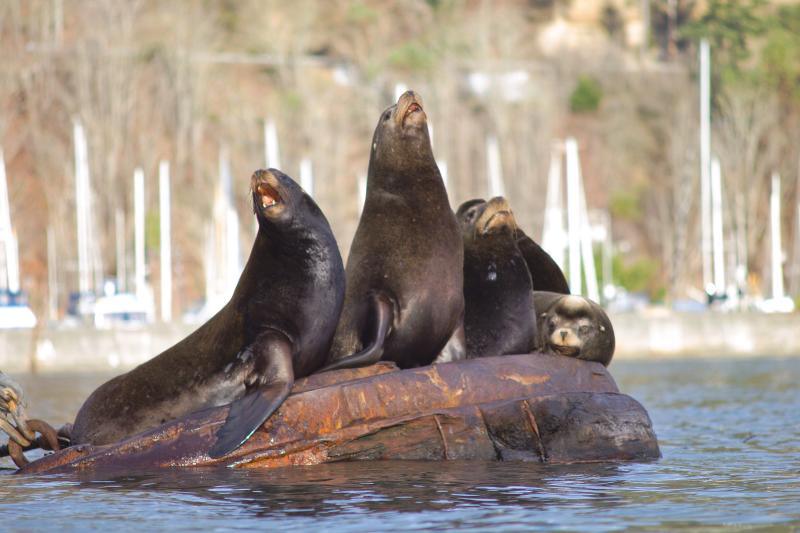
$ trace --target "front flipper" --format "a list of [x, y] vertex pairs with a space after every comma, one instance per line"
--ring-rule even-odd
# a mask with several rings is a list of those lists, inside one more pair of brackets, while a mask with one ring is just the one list
[[282, 333], [270, 331], [259, 336], [253, 347], [253, 352], [256, 357], [256, 376], [247, 388], [245, 396], [231, 403], [229, 412], [225, 422], [216, 434], [217, 440], [209, 452], [209, 458], [221, 458], [235, 450], [250, 438], [255, 431], [273, 414], [288, 396], [294, 382], [294, 375], [292, 361], [292, 344]]
[[467, 355], [464, 326], [462, 321], [453, 333], [451, 337], [432, 364], [436, 364], [462, 360], [467, 358]]
[[384, 342], [394, 319], [394, 307], [388, 296], [379, 293], [374, 295], [370, 312], [374, 313], [374, 319], [375, 329], [372, 342], [361, 351], [333, 362], [323, 368], [318, 372], [324, 372], [341, 369], [362, 367], [377, 363], [382, 358]]

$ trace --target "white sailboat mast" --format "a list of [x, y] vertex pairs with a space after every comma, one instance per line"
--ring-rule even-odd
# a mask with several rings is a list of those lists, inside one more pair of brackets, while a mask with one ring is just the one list
[[773, 299], [780, 299], [784, 297], [783, 270], [782, 266], [783, 260], [783, 253], [781, 241], [780, 199], [780, 177], [778, 173], [773, 173], [771, 179], [770, 210], [771, 257], [772, 295]]
[[486, 142], [487, 174], [488, 174], [488, 189], [489, 197], [505, 196], [505, 189], [502, 176], [502, 167], [499, 146], [497, 138], [493, 135], [488, 135]]
[[266, 167], [280, 169], [281, 165], [277, 131], [275, 123], [272, 119], [268, 119], [265, 123], [264, 128], [265, 158]]
[[725, 275], [723, 229], [723, 213], [722, 194], [721, 171], [719, 159], [712, 159], [711, 176], [712, 224], [713, 264], [713, 274], [714, 284], [717, 294], [721, 294], [725, 292]]
[[161, 316], [164, 323], [172, 320], [172, 283], [171, 260], [171, 231], [170, 186], [169, 163], [165, 161], [160, 161], [159, 168], [160, 246], [161, 306]]
[[577, 143], [574, 138], [567, 138], [565, 142], [567, 194], [567, 224], [569, 255], [569, 281], [571, 293], [582, 294], [581, 259], [581, 250], [580, 246], [581, 228], [580, 203], [579, 196], [580, 192], [578, 152]]
[[565, 236], [563, 214], [562, 183], [562, 165], [563, 151], [560, 144], [554, 144], [551, 151], [550, 165], [549, 169], [542, 239], [542, 247], [553, 259], [562, 271], [564, 267], [564, 253], [565, 249], [564, 240]]
[[137, 299], [141, 302], [144, 302], [147, 295], [145, 284], [145, 211], [144, 174], [142, 168], [137, 168], [134, 172], [134, 288]]
[[75, 121], [73, 125], [75, 162], [76, 210], [78, 258], [79, 291], [82, 295], [92, 291], [92, 274], [91, 270], [92, 262], [89, 239], [90, 207], [90, 193], [87, 143], [83, 127], [79, 121]]
[[303, 158], [300, 163], [300, 176], [301, 186], [308, 195], [314, 197], [314, 183], [313, 168], [311, 160], [308, 158]]
[[[11, 264], [14, 254], [13, 249], [13, 240], [10, 213], [10, 206], [4, 157], [2, 149], [0, 149], [0, 242], [3, 246], [4, 260], [0, 265], [0, 289], [7, 289], [11, 290], [15, 283], [14, 276], [14, 272], [18, 272], [18, 267]], [[18, 279], [16, 283], [18, 286]]]
[[[708, 40], [704, 39], [700, 43], [700, 157], [701, 205], [701, 246], [703, 277], [703, 286], [706, 290], [712, 281], [712, 268], [711, 264], [712, 246], [711, 226], [710, 161], [711, 156], [710, 151], [710, 52]], [[715, 291], [719, 291], [723, 288], [717, 286]]]

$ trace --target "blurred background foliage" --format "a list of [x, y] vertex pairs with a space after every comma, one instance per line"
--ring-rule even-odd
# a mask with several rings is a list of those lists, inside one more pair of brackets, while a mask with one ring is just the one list
[[609, 215], [613, 241], [613, 279], [623, 287], [663, 301], [683, 297], [699, 286], [697, 42], [706, 37], [711, 43], [713, 70], [712, 148], [722, 161], [728, 250], [743, 249], [758, 292], [767, 278], [767, 202], [770, 173], [783, 175], [784, 235], [790, 293], [800, 290], [800, 250], [797, 217], [800, 148], [800, 5], [794, 1], [738, 0], [432, 0], [384, 1], [157, 0], [6, 0], [0, 4], [0, 141], [8, 168], [13, 220], [19, 235], [24, 286], [40, 310], [46, 296], [46, 228], [53, 227], [59, 256], [58, 279], [69, 288], [76, 285], [72, 124], [78, 118], [87, 129], [95, 207], [104, 268], [110, 278], [115, 269], [114, 213], [124, 213], [126, 235], [132, 243], [132, 172], [137, 166], [146, 170], [147, 238], [151, 282], [158, 279], [157, 165], [160, 158], [171, 161], [172, 179], [176, 308], [184, 309], [202, 296], [203, 250], [217, 181], [220, 149], [230, 153], [243, 250], [249, 250], [253, 224], [245, 190], [252, 170], [264, 166], [263, 121], [274, 120], [279, 134], [282, 170], [297, 178], [301, 158], [312, 159], [316, 196], [346, 254], [358, 219], [358, 179], [366, 173], [372, 130], [381, 110], [392, 103], [397, 83], [416, 89], [423, 97], [431, 121], [436, 157], [448, 168], [448, 188], [454, 209], [462, 200], [487, 195], [485, 141], [490, 134], [499, 138], [506, 192], [525, 231], [540, 240], [552, 143], [569, 135], [578, 139], [589, 210]]

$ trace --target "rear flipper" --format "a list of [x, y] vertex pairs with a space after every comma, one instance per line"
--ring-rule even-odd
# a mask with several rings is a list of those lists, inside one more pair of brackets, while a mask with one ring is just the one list
[[388, 296], [378, 293], [373, 296], [372, 307], [369, 311], [375, 314], [374, 319], [375, 329], [373, 337], [373, 342], [362, 350], [362, 351], [335, 361], [322, 368], [319, 372], [323, 372], [348, 368], [354, 368], [366, 366], [377, 363], [382, 358], [384, 342], [394, 319], [394, 308], [391, 301]]
[[223, 426], [218, 430], [216, 442], [208, 453], [210, 458], [220, 458], [234, 451], [251, 437], [254, 432], [275, 412], [288, 396], [294, 382], [292, 358], [292, 344], [282, 333], [270, 331], [260, 336], [253, 347], [253, 353], [257, 356], [255, 374], [252, 386], [248, 386], [245, 396], [231, 403], [227, 418]]
[[432, 364], [436, 364], [462, 360], [467, 358], [467, 354], [463, 319], [459, 325], [453, 333], [451, 337]]

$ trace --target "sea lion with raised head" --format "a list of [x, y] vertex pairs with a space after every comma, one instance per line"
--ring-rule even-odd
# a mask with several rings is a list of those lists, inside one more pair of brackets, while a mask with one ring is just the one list
[[612, 359], [615, 347], [615, 337], [612, 325], [606, 313], [598, 304], [584, 297], [540, 291], [534, 291], [533, 295], [536, 312], [539, 335], [538, 349], [590, 361], [595, 361], [607, 366]]
[[[547, 252], [537, 243], [525, 234], [518, 226], [516, 232], [516, 239], [517, 245], [529, 269], [535, 291], [546, 291], [566, 294], [570, 294], [569, 286], [562, 270]], [[478, 208], [487, 202], [482, 199], [475, 199], [464, 202], [457, 211], [465, 213]]]
[[324, 364], [341, 310], [344, 293], [344, 270], [337, 244], [325, 217], [313, 200], [288, 176], [275, 169], [257, 171], [251, 178], [251, 195], [259, 228], [250, 256], [230, 301], [212, 318], [188, 337], [149, 361], [99, 387], [86, 401], [77, 415], [71, 435], [73, 443], [107, 444], [155, 427], [165, 422], [204, 408], [232, 403], [226, 421], [217, 434], [217, 440], [208, 455], [220, 457], [236, 449], [276, 410], [288, 395], [295, 379], [311, 374]]
[[431, 148], [426, 116], [420, 96], [408, 90], [390, 107], [381, 114], [372, 141], [365, 202], [346, 265], [347, 286], [344, 306], [326, 370], [369, 365], [381, 359], [393, 361], [404, 369], [463, 357], [463, 247], [459, 227], [450, 206], [445, 188]]
[[461, 205], [456, 215], [462, 227], [464, 246], [464, 267], [465, 329], [467, 357], [471, 358], [526, 353], [531, 351], [536, 341], [536, 324], [531, 277], [522, 254], [517, 245], [517, 224], [507, 201], [500, 196], [485, 202]]

